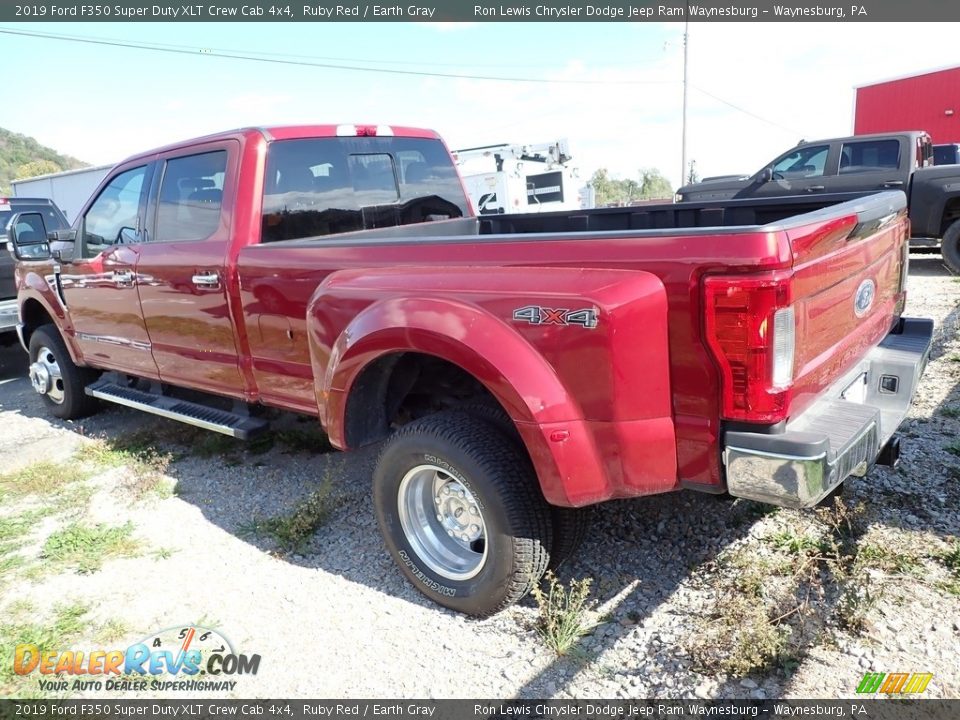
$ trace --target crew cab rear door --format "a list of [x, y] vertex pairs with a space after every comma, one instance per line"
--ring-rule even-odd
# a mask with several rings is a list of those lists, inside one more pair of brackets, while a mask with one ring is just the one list
[[829, 188], [831, 192], [899, 190], [906, 191], [909, 168], [913, 161], [910, 147], [897, 137], [886, 137], [860, 140], [854, 139], [840, 143], [838, 169], [836, 177], [829, 178]]
[[230, 240], [230, 221], [236, 189], [239, 143], [233, 139], [181, 148], [158, 156], [157, 170], [149, 192], [148, 217], [149, 242], [142, 246], [137, 269], [141, 307], [160, 377], [165, 382], [241, 397], [244, 389], [228, 302], [230, 283], [226, 266]]

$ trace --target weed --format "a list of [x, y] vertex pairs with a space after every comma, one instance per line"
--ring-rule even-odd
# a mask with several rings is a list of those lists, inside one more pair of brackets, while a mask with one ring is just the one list
[[193, 455], [199, 458], [209, 458], [221, 455], [228, 455], [239, 452], [243, 449], [243, 442], [230, 436], [214, 432], [209, 432], [201, 435], [199, 439], [195, 439], [189, 446]]
[[170, 493], [165, 475], [172, 458], [170, 453], [157, 450], [150, 442], [146, 434], [132, 433], [87, 444], [78, 452], [77, 458], [103, 468], [123, 468], [127, 471], [122, 476], [121, 485], [136, 500], [141, 500], [150, 494], [156, 494], [162, 498], [169, 497]]
[[537, 630], [544, 642], [559, 655], [564, 655], [570, 652], [580, 638], [590, 633], [598, 624], [593, 610], [594, 602], [589, 601], [592, 579], [570, 580], [569, 587], [565, 587], [550, 570], [545, 576], [548, 586], [546, 593], [539, 585], [531, 591], [539, 607], [539, 615]]
[[950, 580], [938, 583], [937, 587], [947, 593], [956, 596], [960, 597], [960, 580]]
[[693, 641], [690, 651], [695, 662], [705, 671], [715, 673], [720, 672], [740, 676], [771, 669], [783, 658], [794, 658], [788, 651], [788, 643], [792, 630], [781, 618], [771, 619], [764, 604], [735, 593], [725, 600], [722, 613], [711, 622], [703, 624]]
[[56, 494], [66, 486], [88, 477], [89, 473], [75, 461], [62, 462], [42, 461], [25, 467], [14, 472], [0, 475], [0, 487], [7, 493], [14, 496], [39, 495], [44, 496]]
[[893, 573], [906, 574], [919, 572], [921, 566], [920, 559], [915, 555], [897, 551], [889, 547], [870, 543], [866, 543], [859, 546], [856, 551], [855, 568], [874, 568]]
[[318, 454], [331, 452], [333, 449], [326, 434], [317, 423], [304, 427], [284, 428], [276, 431], [277, 440], [284, 446], [288, 452], [306, 452]]
[[945, 406], [940, 409], [940, 414], [945, 417], [950, 418], [960, 418], [960, 407], [954, 406]]
[[17, 677], [14, 672], [14, 654], [16, 646], [22, 644], [36, 645], [39, 650], [58, 650], [84, 631], [84, 618], [88, 611], [86, 606], [79, 604], [56, 607], [53, 617], [49, 623], [23, 622], [17, 616], [22, 613], [10, 613], [0, 625], [0, 692], [0, 696], [9, 696], [9, 691]]
[[176, 551], [170, 548], [166, 547], [160, 547], [152, 553], [153, 557], [158, 560], [163, 560], [170, 559]]
[[869, 573], [858, 573], [846, 582], [837, 607], [838, 618], [843, 626], [850, 631], [856, 633], [861, 632], [868, 627], [868, 619], [873, 613], [880, 599], [880, 594], [872, 589]]
[[825, 539], [812, 537], [805, 533], [797, 533], [790, 529], [785, 529], [772, 535], [768, 540], [774, 547], [794, 555], [807, 555], [822, 554], [829, 551], [829, 544]]
[[44, 543], [41, 554], [43, 559], [76, 567], [77, 571], [81, 573], [94, 572], [102, 566], [104, 560], [111, 557], [131, 557], [138, 554], [139, 545], [132, 537], [133, 525], [129, 522], [121, 526], [110, 526], [99, 524], [92, 526], [76, 522], [51, 534]]
[[106, 622], [98, 627], [95, 634], [95, 639], [102, 644], [109, 644], [121, 639], [130, 632], [130, 628], [124, 621], [114, 618]]
[[284, 550], [290, 551], [299, 549], [314, 533], [317, 529], [325, 523], [342, 500], [334, 490], [331, 478], [327, 475], [318, 489], [296, 507], [290, 515], [255, 520], [240, 527], [241, 533], [249, 535], [266, 535], [273, 538]]
[[939, 559], [944, 566], [957, 578], [960, 579], [960, 540], [956, 540], [951, 549], [940, 554]]

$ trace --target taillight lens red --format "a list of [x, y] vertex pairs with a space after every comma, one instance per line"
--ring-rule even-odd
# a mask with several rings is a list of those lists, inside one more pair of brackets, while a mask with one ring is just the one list
[[793, 375], [795, 328], [789, 275], [762, 277], [711, 276], [704, 279], [705, 299], [705, 327], [706, 341], [721, 369], [722, 418], [759, 423], [775, 423], [785, 419], [788, 413]]

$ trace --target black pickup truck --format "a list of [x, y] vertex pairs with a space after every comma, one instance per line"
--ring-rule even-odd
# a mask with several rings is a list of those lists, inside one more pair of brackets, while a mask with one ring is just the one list
[[859, 194], [900, 188], [907, 194], [913, 247], [940, 247], [945, 262], [955, 273], [960, 273], [960, 165], [933, 166], [933, 147], [929, 136], [921, 131], [905, 131], [897, 133], [854, 136], [803, 142], [774, 159], [752, 176], [688, 185], [680, 188], [675, 198], [677, 202], [689, 202], [826, 193]]
[[14, 280], [14, 270], [15, 262], [11, 253], [7, 251], [7, 226], [13, 215], [26, 212], [42, 213], [46, 229], [55, 230], [67, 228], [69, 224], [61, 211], [52, 200], [45, 198], [0, 197], [0, 345], [5, 345], [16, 341], [17, 308], [16, 299], [17, 293]]

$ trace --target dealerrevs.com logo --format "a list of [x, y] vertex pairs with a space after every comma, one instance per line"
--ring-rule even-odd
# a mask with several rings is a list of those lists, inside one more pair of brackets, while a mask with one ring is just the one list
[[933, 673], [897, 673], [867, 672], [863, 677], [856, 690], [857, 694], [894, 694], [898, 695], [923, 693], [933, 677]]
[[229, 678], [257, 674], [261, 658], [259, 654], [238, 654], [228, 639], [217, 630], [194, 625], [164, 629], [122, 649], [56, 650], [27, 643], [15, 646], [13, 670], [19, 676], [38, 675], [40, 689], [46, 691], [229, 691], [235, 688], [237, 681]]

